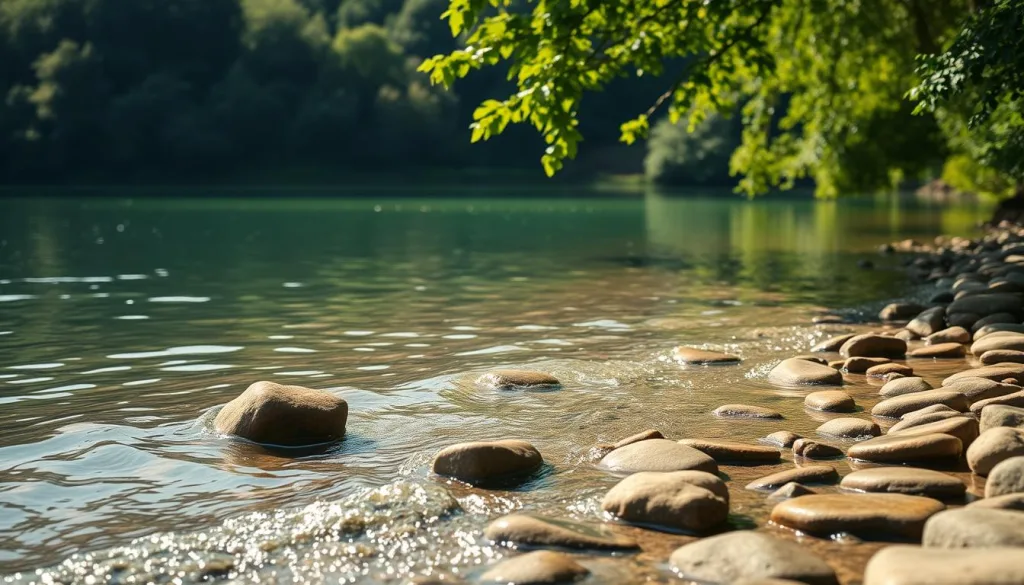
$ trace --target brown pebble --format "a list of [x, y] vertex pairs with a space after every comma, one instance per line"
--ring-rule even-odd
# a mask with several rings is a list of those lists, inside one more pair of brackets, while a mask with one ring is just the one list
[[737, 404], [729, 404], [718, 407], [713, 413], [717, 416], [724, 418], [740, 418], [763, 419], [780, 419], [784, 418], [782, 414], [767, 408], [749, 405]]
[[880, 357], [853, 357], [845, 359], [842, 369], [851, 374], [861, 374], [866, 372], [871, 368], [880, 365], [887, 364], [891, 362], [890, 358]]
[[620, 448], [630, 444], [646, 440], [655, 439], [665, 439], [664, 435], [659, 431], [655, 429], [649, 429], [623, 439], [614, 444], [612, 448]]
[[771, 444], [776, 445], [780, 447], [787, 448], [791, 447], [795, 441], [803, 437], [790, 431], [777, 431], [763, 438], [762, 441]]
[[757, 490], [776, 489], [790, 482], [796, 482], [806, 484], [833, 484], [839, 481], [839, 475], [833, 467], [824, 465], [811, 465], [807, 466], [797, 467], [782, 471], [754, 480], [746, 485], [746, 489]]
[[831, 459], [843, 456], [843, 451], [834, 446], [807, 439], [799, 439], [794, 444], [792, 449], [795, 456], [803, 457], [809, 459]]
[[909, 376], [913, 374], [913, 369], [910, 367], [903, 364], [895, 363], [887, 363], [871, 367], [865, 372], [867, 376], [882, 378], [890, 374], [900, 374], [904, 376]]
[[906, 354], [910, 357], [924, 359], [930, 358], [933, 359], [951, 359], [964, 357], [966, 353], [964, 346], [958, 343], [941, 343], [943, 344], [928, 345], [912, 350]]

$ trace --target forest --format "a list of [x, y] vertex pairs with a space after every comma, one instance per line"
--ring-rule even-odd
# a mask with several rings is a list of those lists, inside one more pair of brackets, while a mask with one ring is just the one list
[[[346, 172], [384, 174], [396, 170], [502, 169], [543, 179], [536, 153], [544, 143], [525, 128], [484, 146], [470, 144], [468, 127], [477, 103], [514, 88], [500, 68], [460, 81], [449, 90], [431, 85], [426, 75], [417, 71], [425, 58], [458, 48], [443, 14], [448, 0], [4, 0], [0, 5], [0, 73], [0, 183], [139, 182], [229, 180], [257, 172], [294, 169], [343, 178]], [[653, 175], [701, 183], [729, 184], [727, 157], [739, 138], [732, 125], [694, 145], [685, 132], [667, 133], [656, 141], [664, 147], [647, 159]], [[645, 147], [622, 145], [613, 123], [589, 136], [587, 155], [566, 169], [570, 178], [590, 177], [599, 172], [636, 173], [644, 167]], [[656, 80], [615, 84], [589, 102], [582, 116], [596, 121], [640, 113]], [[719, 158], [714, 169], [704, 160], [698, 173], [679, 172], [688, 150], [705, 147]]]

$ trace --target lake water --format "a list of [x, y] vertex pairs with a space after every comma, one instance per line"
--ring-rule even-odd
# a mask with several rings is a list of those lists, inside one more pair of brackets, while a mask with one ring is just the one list
[[[875, 312], [884, 300], [914, 292], [896, 258], [880, 256], [877, 245], [907, 237], [929, 240], [939, 233], [969, 235], [989, 211], [973, 205], [932, 206], [889, 198], [832, 202], [783, 199], [628, 197], [401, 199], [383, 195], [368, 198], [0, 199], [0, 573], [9, 581], [105, 582], [192, 581], [223, 577], [256, 582], [399, 582], [412, 575], [472, 576], [509, 551], [486, 543], [480, 532], [489, 520], [517, 508], [590, 523], [604, 522], [599, 499], [619, 479], [594, 467], [595, 446], [653, 427], [672, 437], [725, 437], [751, 441], [783, 427], [809, 436], [820, 422], [802, 409], [802, 392], [778, 390], [764, 380], [770, 366], [828, 336], [861, 326], [810, 324], [825, 309], [841, 309], [852, 319]], [[289, 458], [215, 434], [210, 423], [217, 408], [260, 379], [330, 390], [348, 400], [351, 412], [346, 440], [324, 451]], [[538, 447], [548, 464], [543, 473], [515, 491], [481, 491], [430, 475], [429, 460], [440, 448], [460, 441], [522, 437]], [[666, 562], [670, 550], [692, 538], [612, 525], [644, 542], [641, 554], [582, 557], [599, 582], [674, 582]], [[733, 527], [764, 527], [771, 503], [741, 487], [750, 479], [793, 465], [722, 468], [731, 479]], [[478, 374], [499, 365], [553, 372], [565, 385], [556, 392], [495, 392], [474, 385]], [[806, 542], [854, 580], [874, 545], [806, 538]], [[679, 344], [725, 349], [745, 358], [738, 367], [684, 368], [668, 358]], [[786, 421], [724, 423], [709, 412], [728, 401], [762, 404], [784, 412]], [[868, 408], [876, 390], [861, 378], [848, 388]], [[872, 259], [875, 270], [858, 269], [860, 259]]]

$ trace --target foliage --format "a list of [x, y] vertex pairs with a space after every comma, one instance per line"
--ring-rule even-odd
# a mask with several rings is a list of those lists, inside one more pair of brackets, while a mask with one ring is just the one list
[[644, 163], [646, 176], [656, 183], [692, 185], [730, 185], [729, 166], [730, 156], [739, 144], [739, 135], [734, 120], [715, 115], [704, 120], [691, 130], [684, 125], [671, 123], [668, 119], [663, 119], [656, 124], [651, 132], [648, 151]]

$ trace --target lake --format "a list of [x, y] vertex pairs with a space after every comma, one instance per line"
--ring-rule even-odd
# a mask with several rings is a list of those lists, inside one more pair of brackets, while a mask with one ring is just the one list
[[[403, 198], [384, 193], [360, 198], [0, 198], [0, 573], [8, 581], [196, 581], [229, 576], [251, 582], [399, 582], [412, 575], [470, 575], [510, 552], [485, 541], [480, 529], [501, 514], [520, 509], [591, 523], [603, 522], [600, 497], [620, 479], [595, 467], [595, 446], [655, 427], [671, 438], [721, 436], [750, 442], [782, 428], [809, 435], [821, 421], [803, 410], [801, 394], [775, 389], [764, 379], [769, 368], [832, 334], [856, 330], [858, 325], [813, 325], [812, 318], [831, 309], [853, 321], [871, 317], [886, 300], [915, 293], [897, 257], [880, 255], [878, 245], [907, 237], [929, 242], [937, 234], [971, 235], [990, 210], [974, 204], [932, 205], [894, 197], [826, 202], [785, 198], [627, 196]], [[328, 449], [288, 456], [215, 434], [211, 422], [217, 409], [259, 379], [330, 390], [348, 401], [351, 411], [346, 439]], [[480, 490], [430, 475], [430, 459], [439, 449], [457, 442], [510, 437], [530, 440], [547, 461], [544, 471], [516, 490]], [[687, 537], [616, 526], [649, 544], [639, 555], [594, 555], [589, 566], [603, 582], [672, 582], [666, 556]], [[763, 526], [772, 504], [741, 486], [782, 466], [728, 467], [734, 527]], [[556, 374], [564, 388], [551, 392], [495, 391], [476, 386], [475, 377], [496, 366], [526, 367]], [[680, 343], [726, 350], [745, 358], [737, 367], [683, 367], [669, 358]], [[874, 547], [841, 539], [807, 543], [855, 577]], [[727, 401], [767, 405], [787, 415], [785, 422], [723, 422], [709, 412]], [[850, 386], [869, 394], [877, 390], [863, 381]]]

